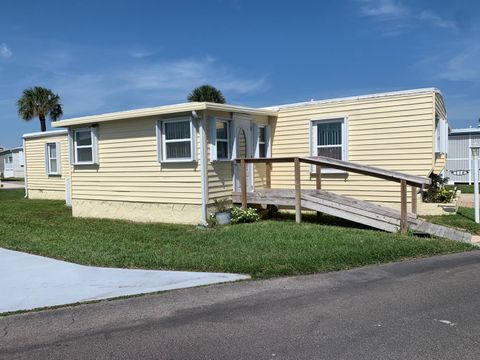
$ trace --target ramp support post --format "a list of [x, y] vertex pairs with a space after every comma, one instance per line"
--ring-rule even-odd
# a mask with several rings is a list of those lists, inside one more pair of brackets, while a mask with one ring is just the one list
[[417, 187], [413, 186], [411, 186], [411, 194], [412, 198], [411, 201], [412, 213], [416, 215], [417, 213]]
[[407, 216], [407, 185], [405, 180], [401, 180], [400, 184], [401, 192], [401, 208], [400, 225], [400, 229], [401, 233], [406, 233], [408, 229]]
[[300, 223], [301, 221], [301, 189], [300, 168], [300, 161], [298, 157], [297, 156], [294, 160], [295, 185], [295, 215], [296, 223]]
[[270, 189], [271, 187], [271, 181], [272, 163], [270, 162], [266, 162], [266, 183], [265, 187], [266, 189]]

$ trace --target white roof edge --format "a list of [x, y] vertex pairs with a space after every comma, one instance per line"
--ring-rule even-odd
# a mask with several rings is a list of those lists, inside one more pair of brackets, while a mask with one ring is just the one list
[[59, 130], [54, 130], [42, 132], [28, 133], [23, 135], [22, 137], [23, 139], [36, 138], [46, 137], [66, 134], [69, 132], [66, 130], [63, 129]]
[[480, 128], [462, 128], [458, 129], [452, 129], [450, 135], [466, 133], [480, 133]]
[[66, 119], [52, 123], [52, 127], [66, 127], [76, 125], [116, 120], [120, 120], [148, 116], [152, 116], [172, 114], [183, 112], [206, 110], [212, 110], [232, 112], [240, 112], [261, 115], [276, 115], [275, 111], [267, 109], [246, 107], [233, 105], [204, 102], [190, 102], [185, 103], [138, 109], [116, 112]]
[[7, 148], [2, 148], [0, 149], [0, 153], [4, 153], [18, 150], [22, 150], [24, 148], [21, 146], [17, 146], [19, 147]]
[[262, 109], [277, 110], [293, 107], [298, 107], [315, 105], [327, 103], [338, 102], [353, 101], [358, 100], [378, 98], [392, 96], [398, 96], [414, 94], [427, 93], [434, 92], [439, 94], [443, 97], [441, 92], [438, 88], [433, 87], [429, 88], [424, 88], [405, 90], [388, 92], [376, 93], [369, 94], [356, 96], [343, 97], [327, 99], [310, 101], [279, 105], [275, 106], [265, 107]]

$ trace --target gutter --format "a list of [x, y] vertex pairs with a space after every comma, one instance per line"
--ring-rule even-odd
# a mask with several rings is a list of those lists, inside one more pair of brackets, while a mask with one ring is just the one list
[[199, 120], [200, 142], [200, 164], [201, 186], [201, 207], [202, 225], [207, 226], [207, 202], [208, 194], [207, 163], [208, 157], [206, 149], [206, 123], [207, 121], [206, 116], [206, 112], [204, 109], [201, 120], [192, 110], [192, 115]]
[[24, 173], [25, 191], [25, 198], [28, 198], [28, 180], [27, 161], [26, 143], [26, 139], [24, 138], [23, 138], [23, 147], [24, 165]]

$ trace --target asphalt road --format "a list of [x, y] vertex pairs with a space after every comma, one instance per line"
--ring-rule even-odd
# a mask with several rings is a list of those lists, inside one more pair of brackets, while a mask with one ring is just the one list
[[5, 359], [358, 359], [480, 359], [480, 251], [467, 253], [325, 274], [209, 286], [132, 298], [0, 318], [0, 358]]

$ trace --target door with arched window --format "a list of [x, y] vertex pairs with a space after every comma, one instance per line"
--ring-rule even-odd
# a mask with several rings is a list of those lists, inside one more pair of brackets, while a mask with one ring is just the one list
[[[251, 121], [242, 119], [236, 119], [235, 124], [235, 134], [234, 145], [235, 156], [237, 159], [244, 158], [248, 158], [252, 157], [251, 130]], [[234, 168], [234, 191], [241, 191], [240, 164], [235, 163]], [[252, 170], [252, 164], [247, 164], [247, 191], [253, 191]]]

